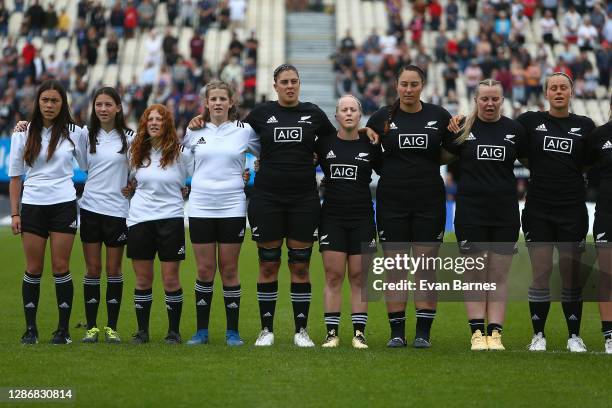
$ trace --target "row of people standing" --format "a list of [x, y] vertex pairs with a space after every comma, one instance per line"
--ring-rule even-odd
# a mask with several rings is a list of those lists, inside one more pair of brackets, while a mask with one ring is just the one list
[[[249, 215], [253, 237], [258, 243], [260, 266], [258, 289], [262, 329], [255, 345], [270, 345], [274, 342], [273, 321], [278, 289], [277, 279], [283, 238], [287, 238], [292, 299], [296, 329], [295, 343], [300, 346], [314, 346], [306, 331], [310, 293], [308, 270], [311, 249], [317, 227], [326, 271], [326, 320], [328, 335], [324, 344], [332, 347], [338, 343], [339, 286], [348, 264], [349, 278], [361, 272], [355, 261], [364, 251], [356, 249], [356, 242], [370, 243], [369, 237], [373, 235], [373, 216], [364, 216], [362, 228], [355, 230], [349, 228], [353, 223], [345, 219], [355, 211], [354, 202], [364, 203], [362, 210], [371, 209], [371, 198], [364, 188], [370, 182], [366, 171], [359, 176], [359, 164], [370, 163], [370, 171], [379, 166], [381, 178], [377, 194], [378, 234], [386, 253], [393, 252], [393, 248], [385, 248], [385, 242], [423, 242], [413, 246], [413, 253], [435, 254], [443, 236], [444, 216], [443, 185], [439, 175], [440, 160], [448, 160], [450, 152], [462, 157], [462, 163], [480, 159], [480, 147], [469, 149], [479, 126], [499, 122], [501, 88], [493, 83], [483, 83], [477, 88], [487, 94], [481, 108], [480, 92], [476, 98], [478, 108], [468, 128], [475, 127], [463, 136], [460, 143], [443, 143], [444, 131], [451, 116], [441, 108], [420, 102], [419, 96], [424, 84], [423, 75], [415, 66], [404, 69], [398, 79], [399, 99], [394, 106], [383, 109], [371, 118], [369, 125], [382, 136], [383, 151], [379, 153], [362, 148], [353, 159], [362, 158], [356, 166], [337, 160], [356, 147], [357, 143], [347, 143], [332, 147], [341, 140], [349, 141], [355, 138], [356, 116], [360, 108], [357, 100], [345, 97], [339, 102], [337, 114], [341, 127], [338, 139], [332, 125], [315, 105], [298, 102], [300, 80], [295, 67], [284, 65], [276, 69], [274, 77], [279, 100], [256, 108], [246, 119], [261, 139], [261, 167], [256, 178], [254, 193], [249, 204]], [[132, 257], [137, 275], [136, 309], [139, 322], [139, 340], [148, 341], [147, 325], [151, 299], [152, 258], [159, 250], [160, 260], [168, 246], [159, 241], [130, 252], [128, 233], [128, 256]], [[462, 207], [470, 207], [469, 197], [465, 204], [457, 203], [457, 223], [466, 227], [458, 227], [458, 234], [465, 233], [467, 242], [511, 241], [512, 227], [517, 225], [518, 209], [514, 212], [515, 202], [508, 205], [510, 228], [478, 220], [491, 211], [491, 202], [479, 204], [482, 208], [473, 219], [467, 214], [460, 217]], [[473, 333], [472, 348], [501, 348], [501, 333], [504, 311], [486, 304], [467, 309]], [[205, 241], [198, 261], [197, 304], [209, 308], [198, 308], [198, 331], [190, 343], [205, 343], [208, 339], [207, 324], [213, 281], [202, 266], [204, 258], [215, 263], [214, 255], [206, 257]], [[163, 276], [171, 327], [167, 341], [179, 342], [178, 330], [182, 292], [178, 283], [178, 263], [174, 255], [165, 260], [173, 264]], [[414, 347], [430, 347], [429, 332], [435, 315], [436, 301], [429, 299], [417, 305], [417, 329]], [[141, 121], [138, 134], [146, 135], [139, 144], [145, 147], [163, 127], [163, 133], [173, 133], [166, 126], [172, 119], [164, 117], [162, 108], [151, 107]], [[466, 180], [465, 197], [478, 195], [477, 188], [491, 196], [489, 187], [504, 190], [509, 185], [508, 163], [514, 163], [509, 153], [501, 168], [495, 169], [502, 178], [479, 186], [479, 161], [472, 163], [474, 172], [472, 192]], [[405, 347], [405, 300], [388, 302], [389, 320], [392, 332], [389, 347]], [[359, 285], [352, 285], [354, 337], [353, 344], [359, 347], [366, 345], [364, 334], [367, 319], [367, 304], [357, 297]], [[320, 220], [312, 160], [312, 152], [318, 152], [330, 189], [326, 191], [322, 215]], [[223, 219], [236, 217], [214, 217], [200, 231], [205, 234], [215, 231], [220, 255], [222, 244], [233, 244], [221, 241], [221, 236], [243, 221]], [[553, 93], [568, 93], [567, 98], [551, 96], [551, 113], [555, 103], [565, 103], [566, 116], [571, 92], [571, 80], [554, 75], [545, 88]], [[504, 132], [511, 128], [517, 140], [513, 141], [504, 134], [502, 142], [514, 145], [515, 157], [521, 157], [523, 129], [505, 120], [500, 123]], [[224, 280], [224, 295], [235, 300], [226, 304], [227, 309], [238, 309], [240, 290], [227, 268], [230, 279]], [[145, 237], [179, 236], [177, 225], [170, 234], [170, 226], [152, 225]], [[220, 129], [227, 120], [232, 94], [227, 89], [227, 106], [218, 105], [209, 113], [217, 112], [221, 121], [215, 125]], [[199, 145], [208, 144], [208, 137], [190, 138], [186, 142], [187, 147], [176, 158], [189, 155]], [[346, 188], [358, 190], [358, 200], [344, 201], [336, 199], [346, 193]], [[228, 343], [241, 343], [239, 335], [231, 333], [227, 333]], [[484, 337], [484, 315], [489, 317], [489, 337]], [[167, 190], [179, 202], [180, 182], [173, 191]], [[132, 154], [132, 165], [141, 166], [146, 155], [141, 153], [141, 158], [135, 162]], [[578, 333], [571, 333], [569, 346], [579, 341]], [[159, 174], [157, 178], [149, 176], [150, 184], [163, 183]], [[419, 188], [417, 201], [406, 192]], [[145, 196], [139, 180], [135, 196]], [[184, 255], [184, 230], [183, 241], [176, 255]], [[133, 227], [152, 220], [141, 220], [129, 227]], [[557, 80], [570, 82], [565, 85], [551, 83]], [[229, 250], [228, 260], [234, 253], [237, 264], [237, 252]], [[572, 301], [572, 306], [581, 307], [580, 301]], [[533, 337], [543, 338], [543, 329]], [[197, 228], [191, 227], [192, 242]], [[423, 175], [431, 177], [422, 183]], [[407, 171], [414, 178], [404, 177]], [[575, 322], [580, 318], [573, 312]], [[209, 93], [205, 104], [209, 107]], [[355, 170], [354, 176], [346, 173]], [[13, 215], [19, 214], [14, 207]], [[581, 128], [589, 130], [588, 124]], [[233, 127], [242, 127], [238, 122]]]

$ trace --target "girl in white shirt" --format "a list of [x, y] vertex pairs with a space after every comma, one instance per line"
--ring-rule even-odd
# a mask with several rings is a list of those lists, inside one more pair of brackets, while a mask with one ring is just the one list
[[161, 271], [169, 322], [169, 329], [165, 341], [169, 344], [177, 344], [181, 342], [179, 327], [183, 301], [183, 292], [180, 285], [179, 276], [180, 261], [185, 259], [185, 243], [183, 213], [184, 202], [181, 190], [193, 166], [188, 153], [183, 152], [178, 140], [172, 115], [163, 105], [155, 104], [146, 109], [139, 121], [137, 134], [129, 149], [130, 177], [136, 184], [135, 194], [131, 200], [127, 221], [128, 229], [127, 256], [131, 258], [136, 276], [136, 284], [134, 300], [138, 324], [138, 331], [132, 341], [137, 344], [147, 343], [149, 339], [148, 327], [152, 300], [152, 288], [154, 269], [154, 259], [157, 252], [161, 265]]
[[85, 166], [82, 170], [87, 171], [88, 175], [83, 194], [80, 201], [80, 233], [86, 266], [86, 274], [84, 280], [84, 302], [88, 329], [82, 342], [93, 343], [98, 341], [99, 330], [96, 324], [97, 312], [100, 299], [100, 279], [102, 264], [101, 254], [102, 244], [106, 244], [106, 269], [108, 282], [106, 296], [108, 323], [104, 330], [105, 342], [116, 343], [121, 341], [116, 328], [122, 297], [123, 281], [121, 266], [124, 246], [127, 242], [127, 229], [126, 220], [129, 208], [129, 202], [121, 193], [121, 189], [126, 185], [128, 177], [128, 164], [127, 151], [135, 132], [127, 128], [122, 109], [121, 100], [116, 90], [110, 87], [104, 87], [97, 90], [93, 98], [89, 129], [84, 129], [87, 145], [87, 153]]
[[[58, 327], [50, 341], [54, 344], [68, 344], [72, 342], [69, 332], [69, 325], [73, 296], [73, 285], [69, 269], [69, 260], [78, 224], [77, 215], [76, 193], [72, 179], [74, 157], [81, 164], [84, 160], [85, 148], [81, 129], [74, 124], [67, 101], [66, 91], [59, 82], [51, 80], [43, 83], [38, 90], [29, 127], [25, 132], [17, 132], [12, 135], [9, 166], [12, 230], [14, 234], [21, 234], [26, 260], [26, 270], [23, 280], [22, 293], [26, 322], [26, 330], [20, 341], [24, 344], [34, 344], [38, 342], [38, 333], [36, 325], [36, 314], [39, 301], [40, 281], [43, 270], [47, 239], [50, 238], [52, 272], [54, 276], [59, 317]], [[22, 185], [22, 178], [25, 174], [25, 181]]]
[[208, 325], [215, 272], [218, 266], [223, 284], [223, 293], [227, 320], [226, 343], [231, 346], [238, 346], [243, 344], [238, 332], [238, 325], [241, 289], [238, 274], [238, 260], [246, 225], [246, 201], [243, 178], [246, 151], [258, 156], [260, 151], [259, 138], [249, 125], [237, 121], [237, 110], [233, 100], [233, 92], [230, 86], [222, 81], [211, 81], [206, 87], [202, 129], [188, 130], [184, 141], [185, 149], [190, 149], [193, 154], [194, 166], [189, 205], [190, 235], [197, 265], [197, 278], [195, 286], [197, 321], [197, 332], [187, 344], [204, 344], [208, 342]]

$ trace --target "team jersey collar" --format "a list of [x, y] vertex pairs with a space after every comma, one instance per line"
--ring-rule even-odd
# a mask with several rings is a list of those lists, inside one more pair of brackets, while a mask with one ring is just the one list
[[228, 120], [217, 126], [211, 122], [206, 122], [206, 126], [211, 128], [212, 129], [220, 129], [228, 125], [228, 124], [232, 124], [232, 121]]

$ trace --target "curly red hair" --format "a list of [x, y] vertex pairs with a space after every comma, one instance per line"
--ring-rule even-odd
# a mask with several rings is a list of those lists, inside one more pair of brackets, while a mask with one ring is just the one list
[[173, 117], [169, 110], [162, 105], [158, 104], [153, 104], [146, 109], [140, 118], [137, 131], [137, 135], [131, 145], [130, 151], [131, 153], [130, 164], [132, 168], [137, 168], [142, 166], [146, 167], [150, 165], [150, 153], [152, 146], [150, 137], [147, 132], [147, 123], [150, 112], [157, 111], [162, 117], [161, 147], [162, 155], [160, 162], [161, 167], [165, 169], [167, 165], [171, 165], [179, 156], [180, 150], [180, 146], [174, 123]]

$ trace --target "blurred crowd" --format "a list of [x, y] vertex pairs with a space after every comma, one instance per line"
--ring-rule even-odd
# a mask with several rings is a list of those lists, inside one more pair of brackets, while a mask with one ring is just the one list
[[[236, 31], [244, 26], [248, 0], [79, 0], [75, 7], [56, 10], [53, 2], [13, 0], [14, 9], [8, 9], [4, 0], [0, 0], [0, 43], [2, 51], [0, 66], [0, 135], [9, 135], [16, 121], [29, 117], [38, 83], [52, 77], [60, 80], [69, 92], [73, 115], [79, 124], [87, 122], [91, 94], [100, 83], [91, 83], [91, 71], [97, 67], [121, 66], [123, 59], [134, 58], [123, 53], [126, 40], [136, 38], [145, 52], [144, 69], [129, 78], [121, 77], [121, 68], [116, 84], [103, 84], [117, 87], [123, 99], [123, 106], [129, 122], [134, 123], [149, 103], [162, 103], [173, 110], [178, 128], [184, 129], [188, 120], [199, 112], [202, 86], [216, 76], [234, 85], [242, 104], [247, 109], [255, 104], [256, 73], [258, 41], [253, 31], [246, 39], [241, 40]], [[205, 58], [206, 34], [210, 28], [231, 31], [232, 40], [218, 67], [213, 68]], [[57, 50], [56, 44], [63, 38], [69, 41], [69, 47], [59, 55], [42, 52], [47, 46]], [[187, 27], [191, 27], [187, 54], [179, 51], [179, 40]], [[10, 35], [10, 19], [17, 15], [21, 16], [18, 35]], [[159, 7], [163, 2], [165, 10], [160, 26]]]
[[[542, 84], [546, 74], [561, 70], [575, 79], [575, 97], [588, 99], [600, 97], [607, 99], [612, 67], [612, 5], [592, 0], [490, 0], [486, 1], [466, 0], [447, 0], [443, 6], [439, 0], [415, 0], [408, 2], [412, 13], [404, 13], [402, 0], [385, 0], [388, 19], [387, 33], [374, 29], [362, 44], [357, 44], [349, 31], [340, 41], [334, 60], [336, 75], [336, 94], [352, 93], [360, 98], [367, 114], [374, 112], [379, 106], [392, 103], [396, 99], [395, 78], [399, 67], [406, 64], [418, 64], [428, 75], [428, 82], [433, 81], [438, 84], [429, 94], [430, 102], [442, 104], [453, 114], [458, 110], [458, 78], [462, 76], [466, 96], [471, 96], [479, 81], [486, 78], [501, 80], [506, 97], [512, 101], [516, 114], [525, 106], [543, 106]], [[435, 78], [430, 67], [442, 63], [441, 78]], [[472, 21], [479, 30], [471, 36], [464, 28]], [[434, 41], [424, 45], [424, 35], [429, 35]], [[526, 35], [533, 27], [541, 36]], [[402, 15], [411, 14], [411, 21], [404, 21]]]

